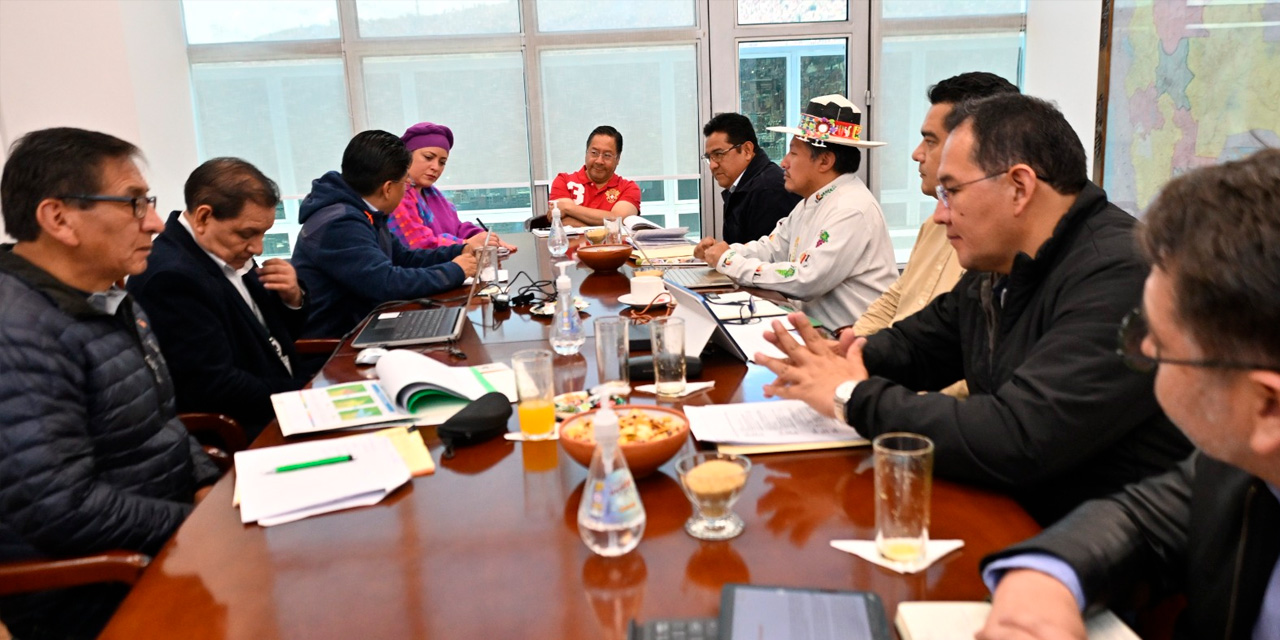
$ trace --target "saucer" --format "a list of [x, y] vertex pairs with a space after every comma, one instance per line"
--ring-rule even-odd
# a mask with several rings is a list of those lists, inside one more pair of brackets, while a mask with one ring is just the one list
[[[620, 302], [636, 308], [643, 308], [651, 304], [649, 299], [630, 293], [621, 295], [616, 299]], [[656, 308], [667, 306], [671, 301], [671, 295], [665, 292], [656, 297], [656, 301], [652, 302], [652, 307]]]

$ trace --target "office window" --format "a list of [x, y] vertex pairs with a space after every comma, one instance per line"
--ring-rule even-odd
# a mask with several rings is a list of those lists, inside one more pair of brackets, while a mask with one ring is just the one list
[[807, 0], [803, 2], [772, 0], [737, 0], [737, 21], [741, 25], [756, 24], [799, 23], [834, 21], [845, 21], [848, 17], [848, 0]]
[[466, 2], [452, 2], [441, 0], [356, 0], [360, 36], [370, 38], [471, 35], [518, 33], [520, 29], [520, 11], [516, 0], [470, 0]]
[[263, 2], [259, 0], [183, 0], [182, 7], [188, 44], [338, 39], [340, 35], [336, 0], [292, 0], [288, 2]]
[[797, 126], [801, 110], [810, 98], [831, 94], [847, 95], [846, 39], [841, 39], [744, 42], [739, 45], [739, 81], [740, 111], [754, 123], [761, 146], [774, 161], [780, 161], [790, 141], [785, 134], [766, 131], [768, 126]]
[[900, 19], [904, 18], [923, 19], [955, 17], [1025, 14], [1025, 0], [883, 0], [882, 19]]
[[885, 37], [882, 44], [881, 74], [884, 79], [893, 78], [892, 84], [885, 82], [876, 106], [879, 122], [880, 139], [891, 143], [871, 156], [880, 168], [880, 201], [886, 217], [899, 261], [905, 262], [921, 225], [932, 216], [937, 200], [922, 192], [918, 164], [909, 157], [920, 141], [919, 128], [930, 106], [926, 93], [930, 86], [943, 79], [968, 71], [990, 71], [1019, 85], [1023, 35], [1019, 32], [999, 34]]
[[686, 27], [696, 26], [694, 0], [541, 0], [536, 3], [539, 30], [545, 32], [558, 32]]

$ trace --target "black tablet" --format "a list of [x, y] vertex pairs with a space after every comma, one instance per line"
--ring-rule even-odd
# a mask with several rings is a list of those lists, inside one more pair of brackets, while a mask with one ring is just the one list
[[728, 584], [723, 588], [719, 622], [719, 635], [722, 640], [890, 640], [889, 630], [883, 605], [878, 596], [870, 592], [777, 587], [743, 584]]

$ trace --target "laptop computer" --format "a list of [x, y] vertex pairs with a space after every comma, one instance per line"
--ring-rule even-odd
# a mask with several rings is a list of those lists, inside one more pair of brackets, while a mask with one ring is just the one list
[[473, 278], [465, 303], [461, 306], [437, 307], [419, 310], [381, 312], [369, 320], [353, 341], [352, 346], [357, 348], [372, 347], [388, 347], [406, 345], [450, 342], [458, 339], [467, 321], [467, 311], [475, 292], [478, 278]]
[[666, 282], [671, 283], [690, 289], [729, 287], [734, 286], [734, 280], [710, 267], [693, 267], [691, 268], [669, 268], [664, 271], [663, 277]]

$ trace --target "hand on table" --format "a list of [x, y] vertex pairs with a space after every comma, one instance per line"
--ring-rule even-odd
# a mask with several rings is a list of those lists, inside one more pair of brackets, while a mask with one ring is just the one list
[[302, 306], [303, 302], [303, 292], [297, 280], [296, 270], [288, 261], [278, 258], [272, 258], [265, 261], [258, 267], [257, 272], [260, 281], [264, 288], [270, 291], [275, 291], [286, 305], [295, 308]]
[[715, 242], [703, 251], [703, 258], [708, 264], [714, 268], [719, 262], [724, 253], [730, 249], [729, 245], [722, 241], [713, 241]]
[[1002, 577], [993, 596], [992, 609], [983, 629], [974, 637], [978, 640], [1086, 640], [1084, 624], [1074, 596], [1066, 586], [1049, 575], [1035, 570], [1015, 569], [1008, 572]]
[[467, 239], [465, 243], [469, 252], [474, 252], [486, 246], [496, 246], [500, 248], [505, 248], [511, 253], [515, 253], [518, 248], [502, 241], [497, 233], [487, 232], [483, 232], [474, 235]]
[[[866, 338], [855, 338], [842, 354], [832, 347], [833, 341], [822, 338], [803, 313], [798, 312], [787, 315], [805, 344], [800, 344], [784, 328], [780, 321], [773, 320], [772, 331], [765, 331], [764, 338], [779, 348], [788, 357], [779, 359], [756, 353], [754, 359], [778, 376], [775, 381], [764, 386], [765, 397], [777, 397], [802, 400], [823, 415], [835, 417], [833, 402], [836, 387], [848, 380], [864, 380], [869, 377], [862, 358], [862, 349]], [[837, 346], [845, 344], [843, 339]]]
[[468, 251], [464, 251], [451, 261], [458, 265], [463, 269], [465, 277], [473, 277], [477, 274], [478, 268], [478, 262], [475, 253]]

